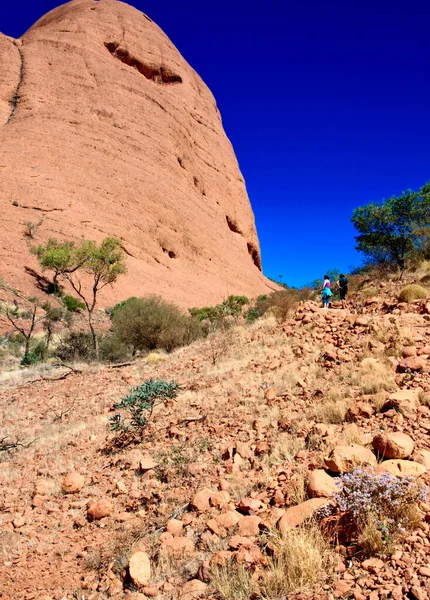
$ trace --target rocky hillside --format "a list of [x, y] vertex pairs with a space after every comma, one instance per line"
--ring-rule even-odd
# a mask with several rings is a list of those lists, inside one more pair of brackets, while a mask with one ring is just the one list
[[234, 293], [254, 296], [268, 291], [270, 283], [262, 276], [260, 251], [252, 210], [232, 146], [224, 133], [220, 115], [211, 92], [162, 31], [150, 18], [125, 3], [111, 0], [73, 0], [44, 16], [17, 41], [0, 34], [0, 179], [1, 183], [0, 206], [4, 225], [0, 232], [0, 276], [17, 290], [33, 296], [37, 290], [37, 264], [25, 242], [42, 243], [53, 237], [60, 239], [92, 239], [99, 241], [107, 235], [119, 237], [128, 256], [128, 274], [117, 288], [104, 290], [104, 303], [111, 303], [131, 296], [158, 293], [184, 307], [213, 304]]
[[[30, 370], [3, 377], [0, 398], [1, 423], [0, 486], [0, 597], [7, 599], [46, 600], [117, 598], [133, 600], [253, 599], [427, 599], [430, 595], [430, 551], [428, 542], [430, 506], [424, 498], [430, 467], [430, 300], [398, 303], [399, 282], [388, 282], [375, 289], [369, 282], [351, 297], [350, 308], [324, 311], [311, 300], [300, 305], [293, 316], [281, 324], [268, 317], [251, 325], [241, 325], [169, 355], [153, 354], [123, 367], [86, 366], [76, 370]], [[173, 380], [183, 385], [178, 398], [156, 408], [139, 444], [118, 444], [107, 423], [115, 405], [132, 387], [149, 378]], [[366, 519], [380, 513], [381, 523]], [[364, 504], [366, 521], [358, 520]]]

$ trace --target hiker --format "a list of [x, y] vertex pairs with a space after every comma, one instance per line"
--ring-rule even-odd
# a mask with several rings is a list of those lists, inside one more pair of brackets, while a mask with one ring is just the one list
[[340, 297], [342, 304], [342, 308], [345, 308], [346, 302], [346, 296], [348, 292], [348, 281], [347, 277], [343, 274], [340, 274], [337, 284], [340, 293]]
[[331, 284], [328, 275], [324, 275], [324, 282], [322, 292], [322, 297], [323, 307], [324, 309], [328, 309], [329, 301], [330, 303], [330, 298], [332, 295], [331, 289]]

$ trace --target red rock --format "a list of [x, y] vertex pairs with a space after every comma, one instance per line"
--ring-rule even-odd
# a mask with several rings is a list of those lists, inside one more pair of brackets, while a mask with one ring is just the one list
[[85, 479], [83, 475], [77, 472], [69, 472], [63, 480], [61, 487], [64, 493], [75, 493], [79, 492], [84, 487]]
[[161, 551], [165, 552], [166, 554], [178, 557], [184, 555], [192, 554], [194, 551], [194, 544], [191, 538], [180, 536], [176, 537], [172, 537], [163, 539], [161, 547]]
[[261, 506], [261, 501], [253, 498], [243, 498], [239, 501], [238, 508], [242, 511], [248, 513], [250, 513], [255, 512], [259, 510]]
[[276, 388], [270, 387], [266, 389], [264, 396], [265, 399], [270, 401], [275, 399], [277, 396]]
[[142, 456], [139, 461], [139, 466], [140, 470], [145, 472], [153, 469], [157, 467], [158, 463], [149, 455], [145, 456]]
[[220, 508], [226, 507], [229, 504], [230, 500], [230, 495], [228, 491], [221, 491], [213, 494], [210, 498], [210, 503], [214, 506]]
[[236, 445], [236, 452], [244, 459], [249, 459], [253, 457], [253, 453], [249, 445], [243, 442], [237, 442]]
[[412, 460], [417, 463], [421, 464], [426, 467], [427, 471], [428, 470], [430, 469], [430, 451], [425, 449], [418, 449], [420, 450], [415, 450], [415, 451], [412, 457]]
[[373, 466], [377, 463], [376, 458], [372, 452], [369, 449], [359, 445], [353, 444], [349, 446], [336, 446], [332, 451], [328, 457], [324, 459], [325, 464], [328, 469], [336, 473], [352, 472], [358, 465]]
[[129, 571], [130, 577], [134, 585], [138, 588], [142, 588], [150, 581], [151, 577], [151, 568], [149, 556], [146, 552], [141, 551], [133, 553], [129, 560]]
[[340, 488], [336, 484], [336, 480], [324, 471], [319, 469], [310, 472], [308, 482], [308, 493], [311, 498], [331, 498], [334, 493], [338, 492]]
[[210, 560], [210, 563], [219, 566], [223, 566], [228, 561], [232, 559], [233, 555], [232, 551], [222, 550], [214, 553]]
[[112, 507], [110, 501], [107, 499], [101, 499], [90, 504], [87, 509], [87, 518], [91, 521], [95, 520], [99, 520], [106, 517], [110, 515], [112, 511]]
[[380, 559], [376, 558], [373, 558], [366, 560], [361, 563], [362, 568], [372, 573], [378, 573], [384, 566], [384, 562]]
[[[44, 221], [37, 233], [37, 243], [45, 242], [54, 231], [66, 239], [99, 239], [112, 234], [123, 241], [131, 267], [119, 286], [103, 288], [101, 304], [110, 305], [127, 297], [156, 293], [185, 307], [213, 305], [222, 300], [226, 292], [254, 297], [277, 287], [262, 276], [260, 250], [252, 210], [231, 143], [223, 131], [222, 120], [211, 92], [157, 25], [136, 9], [122, 2], [79, 0], [54, 9], [17, 40], [0, 35], [0, 64], [6, 65], [0, 86], [0, 122], [1, 128], [0, 161], [2, 174], [1, 215], [10, 226], [0, 231], [0, 276], [27, 295], [41, 294], [34, 278], [23, 267], [38, 270], [37, 261], [23, 242], [23, 221]], [[29, 66], [21, 83], [16, 108], [11, 104], [23, 64]], [[136, 220], [135, 215], [144, 213], [148, 218]]]
[[399, 432], [390, 432], [386, 433], [377, 434], [373, 439], [372, 445], [376, 452], [382, 457], [389, 459], [401, 459], [408, 458], [412, 453], [414, 449], [414, 442], [409, 435]]
[[396, 476], [406, 477], [408, 476], [417, 477], [425, 473], [427, 470], [425, 466], [421, 464], [412, 461], [395, 459], [384, 461], [377, 466], [375, 470], [382, 472], [388, 472]]
[[207, 588], [207, 584], [197, 579], [194, 579], [184, 584], [180, 592], [179, 596], [179, 600], [197, 600], [201, 598], [205, 595]]
[[170, 519], [167, 524], [166, 526], [166, 530], [174, 536], [177, 536], [182, 534], [183, 530], [183, 522], [179, 520], [175, 519]]
[[423, 566], [418, 569], [418, 574], [423, 576], [426, 577], [430, 577], [430, 567], [427, 567]]
[[425, 362], [422, 358], [418, 357], [411, 357], [406, 359], [402, 359], [398, 364], [397, 371], [401, 373], [410, 371], [413, 372], [422, 372], [425, 368]]
[[210, 510], [210, 499], [215, 493], [211, 490], [206, 488], [197, 492], [192, 501], [191, 502], [191, 507], [195, 510], [199, 512], [204, 512]]
[[228, 511], [228, 512], [220, 514], [215, 519], [219, 526], [224, 529], [229, 530], [233, 530], [243, 516], [236, 511]]
[[281, 533], [286, 533], [289, 529], [302, 524], [310, 518], [311, 518], [315, 511], [328, 504], [329, 500], [322, 498], [313, 498], [295, 506], [291, 507], [287, 509], [278, 522], [278, 527]]
[[351, 589], [351, 585], [345, 581], [341, 580], [334, 583], [333, 590], [334, 596], [337, 598], [344, 598], [348, 596], [349, 596]]
[[348, 409], [346, 416], [347, 421], [356, 421], [360, 417], [365, 418], [369, 418], [375, 414], [375, 408], [371, 405], [367, 403], [363, 402], [358, 403], [353, 405]]
[[259, 529], [259, 525], [262, 520], [257, 516], [243, 516], [238, 523], [238, 534], [241, 536], [256, 536], [260, 533]]

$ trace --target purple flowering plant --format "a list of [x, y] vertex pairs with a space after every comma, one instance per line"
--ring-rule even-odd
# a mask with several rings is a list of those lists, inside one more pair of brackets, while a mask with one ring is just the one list
[[412, 477], [397, 477], [387, 473], [378, 473], [371, 469], [365, 469], [359, 466], [351, 473], [342, 474], [337, 481], [340, 490], [334, 494], [334, 499], [342, 512], [350, 513], [358, 524], [364, 524], [368, 519], [370, 514], [375, 516], [380, 527], [378, 527], [384, 535], [388, 535], [389, 530], [400, 528], [411, 507], [426, 499], [427, 495], [426, 487], [420, 484]]

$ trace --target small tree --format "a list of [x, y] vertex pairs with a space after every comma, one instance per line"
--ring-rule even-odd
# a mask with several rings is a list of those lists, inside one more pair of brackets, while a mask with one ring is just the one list
[[351, 220], [358, 232], [356, 238], [358, 251], [362, 252], [370, 263], [390, 263], [397, 266], [403, 274], [407, 261], [414, 253], [422, 250], [421, 239], [427, 239], [430, 226], [430, 184], [428, 183], [417, 192], [409, 190], [396, 197], [392, 197], [379, 204], [372, 203], [355, 209]]
[[30, 318], [30, 326], [26, 329], [22, 326], [18, 325], [18, 319], [20, 318], [18, 306], [15, 306], [13, 310], [9, 309], [9, 307], [6, 307], [5, 312], [7, 318], [14, 328], [17, 331], [24, 337], [25, 341], [25, 345], [24, 356], [22, 360], [22, 364], [29, 364], [30, 346], [31, 339], [34, 329], [36, 322], [37, 305], [35, 304], [31, 313]]
[[[84, 303], [87, 313], [88, 324], [97, 358], [99, 357], [98, 342], [93, 323], [93, 314], [96, 306], [98, 294], [105, 286], [112, 284], [116, 281], [119, 275], [126, 272], [125, 257], [119, 241], [114, 238], [104, 238], [99, 247], [94, 241], [83, 241], [77, 246], [72, 242], [58, 242], [52, 239], [48, 241], [47, 246], [39, 246], [34, 251], [43, 270], [54, 270], [53, 284], [58, 288], [58, 277], [68, 282]], [[81, 273], [87, 274], [91, 281], [90, 289], [85, 289], [81, 277]]]

